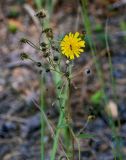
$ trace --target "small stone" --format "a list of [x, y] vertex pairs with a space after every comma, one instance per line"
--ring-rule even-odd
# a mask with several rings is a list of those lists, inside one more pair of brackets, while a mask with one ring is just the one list
[[14, 123], [10, 122], [7, 122], [3, 124], [2, 129], [3, 132], [8, 132], [16, 129], [16, 125]]
[[81, 157], [89, 158], [93, 155], [92, 154], [90, 150], [84, 150], [86, 151], [81, 151]]
[[118, 107], [116, 103], [112, 101], [109, 101], [109, 102], [106, 107], [105, 110], [108, 115], [113, 117], [114, 119], [118, 118]]

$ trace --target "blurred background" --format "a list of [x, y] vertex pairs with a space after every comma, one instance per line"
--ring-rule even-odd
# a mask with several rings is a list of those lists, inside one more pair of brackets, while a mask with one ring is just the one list
[[[48, 12], [49, 24], [52, 27], [55, 37], [62, 36], [69, 32], [86, 31], [85, 42], [86, 40], [86, 47], [85, 52], [79, 58], [74, 61], [74, 74], [78, 73], [73, 82], [71, 99], [72, 115], [74, 123], [74, 128], [75, 132], [84, 127], [90, 115], [94, 115], [94, 119], [91, 120], [85, 128], [85, 133], [91, 133], [97, 136], [93, 139], [81, 139], [81, 160], [114, 160], [112, 149], [116, 147], [119, 151], [123, 160], [126, 160], [126, 44], [126, 0], [90, 0], [85, 14], [85, 7], [82, 7], [83, 2], [78, 0], [0, 0], [0, 160], [40, 160], [40, 112], [38, 107], [39, 103], [40, 90], [39, 79], [39, 70], [30, 60], [22, 61], [20, 58], [20, 53], [23, 52], [29, 53], [31, 57], [38, 61], [39, 57], [38, 51], [27, 44], [21, 44], [19, 40], [23, 37], [26, 37], [34, 43], [38, 45], [42, 27], [35, 15], [41, 8], [45, 8]], [[45, 113], [49, 114], [49, 118], [52, 123], [57, 123], [58, 113], [55, 107], [51, 108], [54, 101], [54, 87], [49, 74], [46, 78], [46, 106]], [[46, 148], [46, 160], [49, 160], [50, 153], [52, 145], [52, 139], [49, 131], [47, 127], [44, 139]], [[118, 139], [114, 140], [113, 125], [116, 130]], [[96, 70], [100, 71], [100, 77], [102, 77], [102, 86]], [[104, 87], [106, 96], [102, 95], [101, 88]], [[107, 100], [107, 103], [104, 103], [104, 96]], [[87, 13], [90, 24], [85, 15]], [[92, 46], [95, 53], [93, 56]], [[117, 160], [120, 160], [117, 153]], [[92, 41], [87, 38], [92, 37]], [[95, 64], [95, 58], [97, 58], [97, 62]], [[94, 65], [98, 63], [98, 68]]]

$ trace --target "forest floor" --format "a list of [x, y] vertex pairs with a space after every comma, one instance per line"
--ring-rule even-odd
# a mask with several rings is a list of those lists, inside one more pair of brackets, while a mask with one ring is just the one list
[[[26, 37], [36, 44], [39, 42], [40, 32], [41, 27], [34, 15], [35, 6], [30, 0], [25, 3], [20, 1], [12, 0], [1, 0], [0, 3], [0, 160], [40, 160], [40, 111], [33, 102], [33, 98], [39, 104], [38, 100], [40, 90], [39, 89], [39, 83], [37, 70], [30, 61], [21, 61], [20, 56], [20, 52], [27, 52], [38, 61], [39, 59], [38, 52], [33, 48], [27, 44], [21, 45], [19, 40], [23, 37]], [[113, 106], [113, 119], [118, 131], [121, 142], [120, 146], [123, 156], [123, 160], [126, 160], [126, 44], [126, 14], [126, 3], [113, 1], [106, 3], [96, 0], [95, 3], [90, 3], [89, 12], [93, 33], [93, 37], [96, 44], [97, 54], [103, 73], [106, 89], [106, 93], [109, 98], [108, 106]], [[96, 105], [91, 102], [91, 97], [101, 88], [97, 75], [89, 47], [87, 47], [85, 52], [79, 59], [75, 60], [74, 73], [80, 71], [77, 77], [75, 77], [74, 82], [76, 89], [73, 86], [72, 98], [71, 96], [72, 115], [75, 123], [74, 126], [76, 130], [84, 126], [89, 115], [95, 115], [95, 117], [88, 125], [85, 130], [85, 132], [94, 134], [96, 135], [95, 139], [87, 139], [81, 141], [82, 150], [81, 153], [82, 160], [113, 160], [112, 146], [115, 146], [112, 135], [112, 132], [108, 124], [107, 113], [102, 113], [99, 111], [106, 107], [101, 103]], [[76, 2], [69, 2], [66, 0], [55, 3], [54, 12], [51, 18], [51, 25], [54, 31], [55, 36], [61, 35], [70, 32], [82, 31], [84, 28], [79, 6], [77, 10]], [[116, 84], [116, 100], [113, 98], [110, 71], [105, 40], [105, 27], [107, 16], [108, 18], [108, 27], [109, 45], [113, 67], [113, 74]], [[52, 140], [50, 134], [48, 131], [45, 137], [46, 153], [47, 158], [44, 160], [49, 160], [49, 155], [51, 148], [51, 144]], [[47, 98], [48, 102], [47, 111], [51, 110], [49, 105], [51, 104], [50, 100], [53, 95], [53, 88], [52, 84], [48, 83], [49, 91], [48, 89]], [[57, 118], [57, 114], [52, 111], [51, 116], [51, 120], [55, 122]], [[91, 74], [87, 76], [85, 72], [86, 69], [90, 69]], [[119, 118], [120, 120], [120, 126], [116, 125]], [[33, 9], [33, 13], [29, 12], [29, 8]]]

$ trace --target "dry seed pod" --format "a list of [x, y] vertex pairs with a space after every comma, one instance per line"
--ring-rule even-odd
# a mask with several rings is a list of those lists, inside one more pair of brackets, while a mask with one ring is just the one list
[[21, 38], [20, 41], [22, 43], [27, 43], [29, 41], [27, 39], [23, 38]]
[[53, 59], [54, 61], [58, 61], [59, 57], [58, 59], [58, 56], [54, 56]]
[[47, 37], [52, 39], [53, 37], [53, 33], [52, 28], [48, 28], [44, 29], [42, 33], [46, 33], [46, 35]]
[[39, 68], [40, 67], [42, 66], [41, 62], [36, 62], [36, 64]]

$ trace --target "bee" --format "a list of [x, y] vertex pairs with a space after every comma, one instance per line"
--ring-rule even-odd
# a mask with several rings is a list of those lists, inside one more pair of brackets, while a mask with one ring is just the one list
[[72, 45], [70, 43], [70, 48], [72, 52]]

